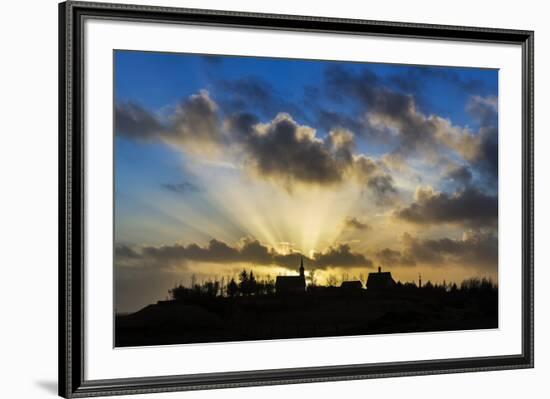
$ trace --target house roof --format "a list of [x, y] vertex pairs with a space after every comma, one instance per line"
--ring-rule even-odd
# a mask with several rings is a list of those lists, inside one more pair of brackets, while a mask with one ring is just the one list
[[395, 282], [392, 277], [390, 272], [383, 272], [379, 271], [374, 273], [369, 273], [367, 284], [367, 288], [375, 289], [380, 288], [388, 288], [394, 286]]
[[363, 287], [361, 281], [356, 280], [358, 281], [343, 281], [341, 285], [341, 288], [346, 289], [362, 289]]

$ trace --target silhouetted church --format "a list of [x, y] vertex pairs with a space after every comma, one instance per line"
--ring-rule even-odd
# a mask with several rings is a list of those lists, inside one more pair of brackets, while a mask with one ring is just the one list
[[390, 289], [395, 287], [396, 283], [393, 279], [390, 272], [382, 272], [380, 267], [378, 267], [378, 273], [369, 273], [367, 283], [367, 289], [375, 291], [378, 290], [383, 290]]
[[299, 276], [277, 276], [276, 281], [276, 294], [301, 294], [305, 293], [306, 286], [305, 277], [305, 272], [303, 264], [303, 257], [301, 257], [299, 272]]

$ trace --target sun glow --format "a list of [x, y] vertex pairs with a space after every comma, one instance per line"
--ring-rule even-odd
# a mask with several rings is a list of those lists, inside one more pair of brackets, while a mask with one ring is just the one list
[[[335, 245], [344, 227], [343, 222], [361, 199], [361, 194], [356, 185], [342, 184], [336, 189], [332, 187], [306, 186], [297, 186], [290, 192], [268, 182], [247, 179], [241, 175], [216, 168], [202, 169], [197, 168], [194, 172], [204, 181], [210, 182], [203, 197], [208, 198], [208, 212], [204, 214], [194, 214], [193, 225], [204, 226], [206, 231], [216, 231], [216, 224], [220, 224], [220, 218], [212, 219], [212, 211], [219, 215], [223, 215], [223, 219], [238, 227], [238, 230], [247, 236], [256, 238], [264, 244], [276, 249], [285, 243], [286, 251], [295, 251], [306, 254], [321, 251], [330, 246]], [[232, 243], [242, 238], [234, 236]]]

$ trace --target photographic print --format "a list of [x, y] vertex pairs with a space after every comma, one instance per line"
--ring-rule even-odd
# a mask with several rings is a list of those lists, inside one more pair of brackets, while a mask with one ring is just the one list
[[498, 69], [376, 63], [114, 50], [114, 278], [115, 347], [119, 347], [483, 329], [498, 328]]

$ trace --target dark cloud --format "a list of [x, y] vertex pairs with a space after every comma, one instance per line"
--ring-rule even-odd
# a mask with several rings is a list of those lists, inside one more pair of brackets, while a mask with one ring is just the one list
[[453, 85], [458, 89], [467, 93], [478, 92], [486, 92], [486, 83], [479, 79], [465, 78], [456, 71], [445, 67], [422, 67], [416, 66], [407, 70], [397, 75], [392, 75], [388, 77], [388, 82], [401, 90], [418, 95], [421, 95], [427, 79], [436, 79], [447, 82]]
[[115, 105], [115, 130], [117, 134], [133, 139], [144, 140], [150, 140], [158, 138], [165, 131], [166, 127], [160, 122], [156, 116], [139, 105], [140, 104], [131, 103], [120, 103]]
[[372, 194], [374, 201], [377, 205], [391, 205], [397, 194], [397, 189], [395, 186], [393, 178], [388, 172], [385, 162], [376, 161], [371, 158], [361, 155], [354, 157], [353, 167], [356, 179]]
[[[435, 115], [424, 115], [418, 108], [414, 97], [410, 94], [391, 89], [385, 81], [367, 69], [360, 72], [353, 72], [342, 67], [327, 68], [326, 75], [327, 92], [334, 98], [344, 102], [354, 100], [362, 105], [367, 127], [372, 137], [389, 137], [388, 142], [394, 146], [390, 153], [397, 156], [422, 158], [424, 162], [440, 164], [448, 151], [454, 152], [485, 176], [484, 184], [492, 188], [497, 186], [496, 180], [498, 165], [498, 133], [496, 127], [497, 113], [496, 98], [473, 96], [466, 107], [468, 113], [480, 123], [479, 130], [474, 132], [466, 128], [455, 126], [448, 120]], [[456, 80], [460, 77], [451, 72], [446, 78]], [[447, 75], [447, 73], [436, 69], [435, 74]]]
[[345, 226], [349, 228], [363, 231], [370, 230], [371, 226], [355, 217], [347, 217], [345, 220]]
[[179, 183], [169, 183], [161, 184], [162, 188], [175, 193], [181, 194], [194, 193], [200, 191], [200, 190], [199, 186], [195, 185], [195, 184], [188, 181], [183, 181]]
[[246, 158], [246, 165], [252, 168], [261, 176], [280, 181], [289, 188], [294, 181], [312, 184], [331, 184], [341, 182], [344, 171], [350, 161], [350, 142], [338, 141], [336, 137], [331, 138], [327, 145], [321, 140], [315, 137], [315, 131], [307, 126], [300, 126], [287, 114], [280, 114], [268, 124], [257, 125], [257, 118], [249, 114], [238, 114], [228, 119], [228, 127], [243, 147]]
[[119, 244], [115, 246], [115, 257], [119, 258], [136, 259], [140, 258], [140, 254], [139, 254], [131, 247], [127, 245], [121, 244]]
[[325, 71], [326, 89], [329, 95], [338, 98], [342, 100], [349, 95], [362, 100], [363, 103], [370, 104], [375, 95], [375, 91], [381, 82], [377, 75], [365, 68], [360, 73], [353, 73], [343, 67], [337, 66], [330, 66]]
[[414, 260], [418, 263], [430, 264], [436, 266], [443, 266], [449, 263], [454, 263], [469, 267], [480, 267], [487, 269], [496, 270], [498, 266], [498, 239], [495, 234], [489, 232], [469, 231], [464, 234], [462, 239], [458, 240], [449, 238], [429, 239], [422, 240], [405, 234], [404, 239], [405, 246], [404, 255]]
[[295, 271], [302, 255], [308, 267], [318, 269], [325, 269], [329, 267], [371, 267], [373, 262], [361, 254], [353, 252], [348, 244], [341, 244], [335, 247], [331, 247], [312, 258], [296, 253], [282, 254], [262, 244], [257, 240], [248, 238], [243, 240], [238, 246], [233, 247], [221, 241], [213, 239], [204, 247], [194, 244], [184, 245], [178, 244], [159, 246], [153, 246], [131, 247], [120, 245], [115, 248], [115, 255], [117, 264], [124, 265], [139, 264], [160, 269], [167, 268], [171, 266], [184, 264], [188, 261], [223, 264], [236, 263], [244, 263], [254, 265], [276, 265]]
[[145, 246], [141, 248], [141, 254], [144, 258], [156, 261], [169, 263], [189, 260], [194, 261], [221, 263], [227, 263], [234, 262], [240, 259], [238, 249], [229, 246], [225, 243], [214, 239], [212, 239], [205, 248], [195, 244], [190, 244], [186, 246], [179, 244], [160, 246]]
[[444, 179], [449, 180], [459, 186], [464, 187], [469, 185], [472, 179], [472, 173], [470, 167], [465, 165], [461, 165], [453, 168], [449, 171], [447, 173], [444, 177]]
[[399, 266], [412, 266], [416, 265], [415, 259], [408, 254], [406, 255], [400, 251], [389, 248], [384, 248], [376, 253], [375, 255], [377, 259], [382, 265], [386, 267]]
[[387, 198], [392, 195], [397, 193], [397, 189], [395, 188], [394, 183], [392, 176], [388, 174], [378, 175], [374, 176], [368, 180], [367, 185], [376, 195], [380, 200]]
[[452, 239], [447, 237], [435, 239], [421, 239], [405, 233], [402, 240], [404, 245], [403, 250], [384, 248], [375, 254], [376, 259], [385, 267], [400, 266], [411, 266], [426, 265], [438, 267], [454, 264], [464, 267], [478, 268], [487, 271], [495, 271], [498, 266], [498, 240], [495, 233], [471, 230], [463, 234], [462, 239]]
[[272, 109], [275, 101], [274, 94], [274, 88], [267, 82], [255, 76], [249, 76], [234, 80], [224, 80], [219, 82], [218, 86], [221, 91], [220, 96], [228, 99], [223, 102], [228, 111], [240, 111], [258, 107], [265, 113], [269, 113]]
[[352, 178], [375, 195], [380, 200], [396, 193], [392, 178], [377, 161], [363, 155], [355, 155], [355, 138], [352, 132], [344, 129], [334, 129], [323, 139], [317, 137], [315, 129], [296, 123], [290, 115], [282, 113], [268, 124], [258, 124], [258, 118], [250, 114], [242, 113], [231, 116], [226, 122], [226, 127], [243, 150], [245, 165], [261, 177], [274, 180], [290, 191], [295, 183], [322, 185], [331, 185], [340, 184], [348, 178]]
[[496, 196], [486, 194], [473, 187], [468, 187], [460, 191], [450, 194], [443, 192], [436, 192], [429, 188], [418, 188], [415, 195], [415, 201], [409, 206], [396, 211], [394, 215], [401, 219], [413, 223], [422, 224], [454, 223], [475, 226], [492, 226], [496, 225], [498, 217], [498, 200]]
[[482, 126], [497, 126], [498, 106], [498, 101], [496, 97], [491, 97], [471, 96], [466, 105], [466, 110], [470, 116], [477, 120]]
[[484, 127], [480, 129], [479, 136], [480, 140], [479, 150], [475, 158], [473, 158], [472, 163], [478, 170], [484, 174], [485, 178], [485, 184], [496, 190], [498, 183], [498, 129], [494, 127]]
[[217, 111], [217, 105], [211, 100], [207, 91], [201, 90], [199, 93], [192, 95], [178, 104], [168, 119], [161, 124], [157, 116], [138, 105], [131, 103], [117, 104], [115, 108], [115, 129], [117, 134], [134, 139], [147, 140], [159, 140], [180, 148], [184, 148], [193, 151], [208, 151], [222, 143], [221, 125]]
[[255, 134], [255, 129], [256, 125], [260, 123], [259, 119], [255, 114], [244, 112], [239, 112], [233, 114], [227, 118], [225, 122], [225, 126], [229, 133], [235, 136], [236, 140], [239, 142], [243, 140], [246, 140], [248, 136]]
[[380, 78], [372, 72], [366, 69], [358, 73], [353, 72], [341, 67], [327, 68], [326, 75], [327, 90], [333, 97], [342, 99], [349, 98], [357, 100], [367, 113], [367, 120], [371, 129], [380, 131], [389, 134], [387, 129], [393, 129], [399, 134], [400, 140], [396, 151], [409, 153], [418, 151], [433, 152], [438, 142], [435, 138], [435, 134], [438, 127], [438, 121], [433, 118], [427, 118], [418, 112], [412, 96], [388, 88]]
[[320, 129], [327, 131], [334, 129], [346, 129], [352, 131], [359, 136], [365, 136], [367, 130], [363, 122], [357, 118], [341, 113], [324, 109], [320, 109], [317, 111], [316, 124]]
[[[161, 140], [184, 151], [208, 155], [221, 148], [231, 148], [239, 151], [245, 167], [255, 172], [257, 176], [275, 181], [291, 192], [294, 183], [324, 185], [338, 184], [349, 178], [354, 178], [363, 186], [373, 192], [378, 199], [396, 192], [392, 179], [377, 162], [363, 155], [355, 155], [355, 138], [351, 131], [344, 129], [332, 129], [325, 138], [317, 138], [315, 129], [297, 123], [289, 114], [280, 113], [268, 123], [259, 123], [259, 118], [251, 113], [237, 113], [230, 115], [222, 124], [217, 105], [206, 91], [200, 91], [181, 102], [163, 125], [151, 112], [133, 104], [117, 105], [116, 120], [119, 134], [136, 139]], [[267, 90], [260, 86], [248, 87], [248, 96], [262, 98], [268, 96]], [[189, 191], [192, 187], [185, 185], [164, 184], [163, 188], [176, 192]]]
[[180, 103], [176, 108], [171, 118], [171, 125], [170, 134], [174, 137], [168, 137], [176, 142], [180, 142], [190, 146], [201, 146], [213, 144], [220, 144], [222, 140], [220, 121], [217, 112], [217, 105], [210, 97], [207, 91], [201, 90], [199, 93], [192, 95]]
[[497, 189], [498, 181], [498, 102], [497, 97], [488, 97], [472, 96], [469, 101], [466, 107], [466, 111], [475, 119], [479, 122], [480, 126], [478, 135], [479, 139], [479, 147], [477, 152], [471, 161], [474, 166], [482, 172], [486, 176], [484, 183], [490, 185], [492, 189]]
[[253, 134], [245, 135], [240, 135], [247, 158], [247, 162], [259, 175], [281, 181], [285, 186], [290, 187], [294, 181], [319, 184], [332, 184], [342, 181], [343, 167], [338, 161], [323, 144], [321, 140], [315, 138], [313, 130], [307, 127], [300, 126], [286, 114], [279, 114], [271, 123], [263, 126], [261, 133], [256, 130]]
[[324, 269], [330, 267], [339, 267], [343, 268], [362, 267], [371, 268], [373, 265], [371, 260], [367, 258], [362, 254], [356, 253], [353, 252], [348, 244], [341, 244], [336, 247], [331, 247], [325, 251], [315, 256], [314, 262], [315, 268]]
[[311, 122], [310, 118], [304, 110], [304, 106], [289, 100], [282, 94], [272, 84], [261, 78], [254, 75], [250, 75], [242, 78], [231, 80], [221, 80], [217, 82], [215, 91], [218, 100], [222, 108], [226, 114], [243, 113], [249, 112], [252, 109], [263, 117], [271, 119], [280, 113], [288, 113], [301, 120]]

